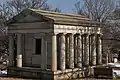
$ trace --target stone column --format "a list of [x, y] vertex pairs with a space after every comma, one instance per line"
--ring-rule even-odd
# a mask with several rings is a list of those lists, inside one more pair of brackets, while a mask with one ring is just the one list
[[13, 35], [11, 34], [8, 35], [9, 43], [9, 54], [8, 58], [9, 62], [9, 66], [14, 66], [14, 44]]
[[101, 38], [101, 34], [98, 34], [97, 37], [97, 63], [98, 65], [102, 64], [102, 45]]
[[105, 59], [106, 57], [105, 63], [108, 64], [108, 53], [106, 53]]
[[74, 68], [74, 39], [73, 34], [69, 34], [70, 39], [69, 40], [70, 44], [69, 42], [69, 49], [70, 51], [69, 50], [70, 54], [70, 59], [69, 64], [69, 68]]
[[84, 37], [85, 36], [81, 35], [82, 43], [82, 64], [84, 67]]
[[83, 44], [84, 48], [83, 54], [84, 60], [83, 64], [85, 67], [89, 66], [89, 35], [88, 34], [84, 34], [83, 36], [84, 38], [83, 42], [84, 40]]
[[65, 35], [64, 34], [60, 34], [60, 68], [61, 70], [65, 70]]
[[82, 46], [81, 35], [78, 35], [77, 42], [77, 67], [80, 67], [78, 68], [82, 67]]
[[17, 34], [17, 67], [22, 67], [22, 34]]
[[66, 47], [66, 68], [69, 68], [69, 55], [70, 57], [69, 48], [69, 37], [70, 36], [66, 35], [66, 45], [65, 43]]
[[56, 35], [54, 33], [52, 36], [52, 71], [56, 71], [57, 69], [57, 42]]
[[91, 43], [90, 48], [91, 46], [90, 50], [91, 48], [90, 52], [91, 50], [90, 54], [91, 52], [91, 61], [90, 62], [92, 66], [95, 66], [96, 64], [96, 38], [95, 34], [93, 34], [89, 37], [91, 38]]
[[78, 64], [77, 60], [77, 56], [78, 52], [77, 54], [78, 48], [78, 36], [77, 33], [74, 37], [74, 64], [76, 68], [77, 66], [77, 62]]
[[[111, 63], [112, 59], [111, 61], [111, 54], [108, 54], [108, 63]], [[109, 52], [110, 52], [110, 51], [109, 50]]]

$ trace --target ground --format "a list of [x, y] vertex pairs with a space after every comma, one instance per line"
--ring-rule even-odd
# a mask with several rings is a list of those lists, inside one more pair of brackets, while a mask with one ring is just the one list
[[0, 80], [24, 80], [24, 79], [12, 78], [0, 78]]
[[[14, 78], [0, 78], [0, 80], [39, 80], [37, 79], [26, 79]], [[93, 79], [88, 78], [84, 79], [75, 79], [78, 80], [113, 80], [111, 79]], [[120, 79], [114, 79], [116, 80], [120, 80]]]

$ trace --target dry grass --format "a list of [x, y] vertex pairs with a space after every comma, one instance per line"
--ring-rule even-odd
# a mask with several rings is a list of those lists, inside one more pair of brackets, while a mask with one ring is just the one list
[[4, 69], [8, 66], [6, 64], [0, 64], [0, 69]]

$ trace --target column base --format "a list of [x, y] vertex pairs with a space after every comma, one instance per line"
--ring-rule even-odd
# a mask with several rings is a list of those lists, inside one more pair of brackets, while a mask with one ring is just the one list
[[54, 80], [54, 73], [52, 71], [48, 70], [43, 70], [39, 68], [27, 67], [17, 68], [19, 67], [8, 67], [7, 72], [8, 70], [8, 76], [13, 77], [18, 77], [23, 78], [34, 79], [47, 80]]
[[81, 68], [83, 69], [78, 68], [70, 69], [62, 70], [64, 71], [59, 70], [55, 72], [54, 72], [50, 70], [43, 70], [39, 68], [25, 67], [20, 68], [12, 67], [8, 67], [8, 76], [14, 76], [12, 77], [16, 76], [14, 77], [26, 78], [33, 79], [48, 80], [65, 80], [74, 79], [78, 79], [86, 77], [87, 69], [88, 68]]

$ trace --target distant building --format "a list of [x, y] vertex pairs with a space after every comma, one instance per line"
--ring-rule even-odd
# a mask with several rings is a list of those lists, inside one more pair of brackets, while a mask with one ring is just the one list
[[92, 66], [101, 65], [102, 63], [102, 57], [101, 32], [101, 28], [99, 27], [97, 22], [93, 21], [86, 17], [81, 15], [66, 14], [54, 12], [39, 10], [31, 9], [27, 9], [25, 10], [8, 21], [8, 27], [9, 47], [9, 53], [10, 51], [9, 57], [9, 61], [8, 74], [11, 75], [29, 77], [34, 77], [39, 78], [45, 80], [55, 80], [68, 78], [70, 76], [74, 78], [84, 77], [84, 73], [85, 73], [84, 69], [89, 67]]

